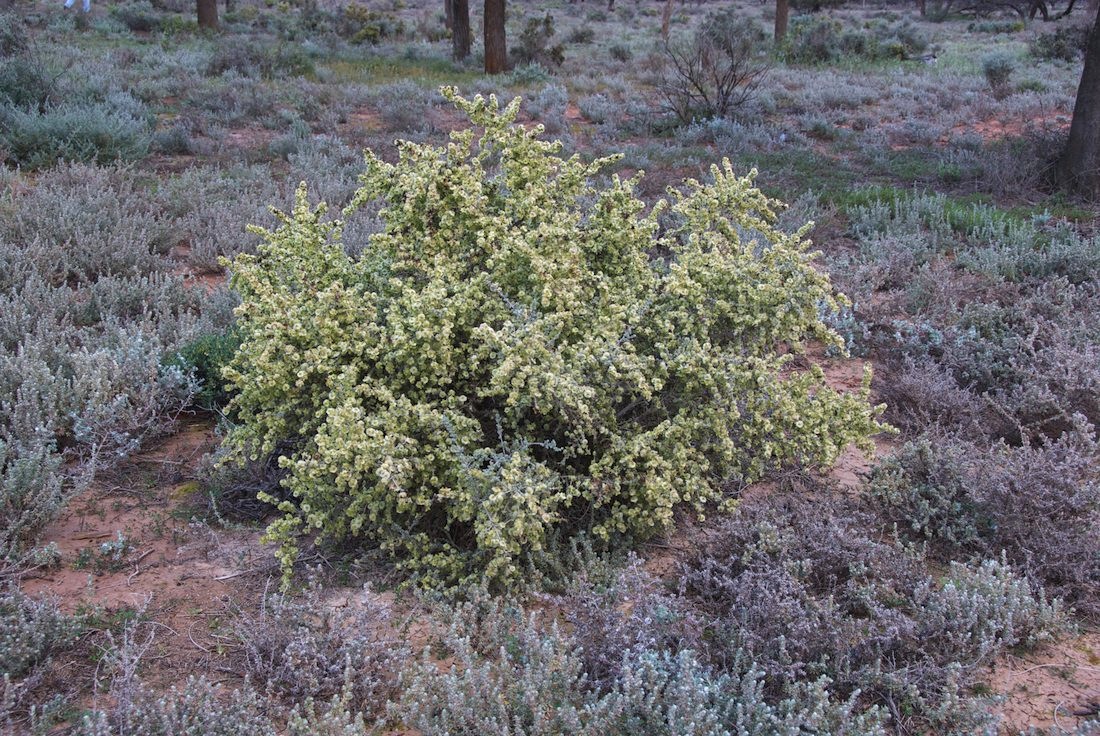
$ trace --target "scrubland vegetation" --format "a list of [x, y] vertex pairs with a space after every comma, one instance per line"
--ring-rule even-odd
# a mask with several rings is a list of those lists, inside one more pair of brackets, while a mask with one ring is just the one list
[[[192, 6], [164, 0], [95, 6], [89, 15], [24, 1], [0, 15], [0, 730], [11, 734], [863, 734], [1096, 733], [1100, 698], [1095, 632], [1100, 606], [1100, 244], [1096, 204], [1055, 189], [1053, 162], [1064, 145], [1094, 8], [1046, 22], [1004, 8], [796, 3], [784, 41], [772, 43], [772, 5], [657, 2], [507, 3], [512, 70], [483, 75], [480, 43], [455, 62], [441, 2], [229, 4], [215, 33], [197, 29]], [[1033, 664], [1066, 684], [1063, 700], [1011, 719], [1004, 704], [1030, 695], [999, 690], [991, 670], [1058, 646], [1083, 651], [1088, 663], [1072, 673]], [[172, 450], [183, 426], [209, 439], [209, 455]], [[172, 562], [197, 545], [226, 568]], [[120, 508], [140, 508], [124, 528], [105, 528]], [[179, 567], [171, 586], [149, 573]]]

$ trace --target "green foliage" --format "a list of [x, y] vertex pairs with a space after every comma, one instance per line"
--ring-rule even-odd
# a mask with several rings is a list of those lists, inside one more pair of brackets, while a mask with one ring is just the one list
[[637, 178], [596, 188], [589, 182], [609, 160], [560, 159], [559, 146], [514, 123], [519, 100], [500, 110], [495, 98], [467, 100], [443, 90], [478, 128], [454, 132], [446, 149], [402, 141], [397, 165], [370, 154], [353, 207], [381, 198], [383, 227], [355, 261], [343, 251], [340, 222], [327, 222], [300, 189], [296, 206], [258, 250], [233, 261], [233, 282], [243, 297], [238, 316], [244, 342], [225, 374], [236, 394], [230, 404], [240, 421], [226, 440], [236, 458], [259, 457], [293, 440], [282, 461], [294, 500], [279, 505], [285, 515], [268, 529], [288, 570], [297, 555], [297, 533], [378, 543], [432, 583], [449, 583], [483, 577], [506, 583], [543, 555], [552, 535], [586, 531], [607, 543], [642, 538], [668, 529], [678, 507], [697, 511], [722, 499], [725, 480], [750, 481], [784, 463], [830, 464], [851, 441], [867, 449], [880, 410], [867, 405], [868, 390], [844, 395], [826, 386], [821, 370], [790, 371], [792, 357], [809, 338], [840, 347], [840, 338], [819, 319], [819, 308], [843, 303], [807, 252], [806, 227], [790, 235], [774, 228], [774, 203], [726, 164], [712, 167], [713, 184], [690, 181], [649, 210], [633, 193]]
[[987, 82], [995, 97], [999, 99], [1007, 95], [1010, 91], [1010, 80], [1015, 67], [1012, 57], [1004, 53], [995, 53], [983, 59], [982, 69]]
[[7, 60], [0, 66], [0, 104], [8, 104], [21, 109], [30, 108], [38, 109], [45, 105], [53, 89], [53, 80], [36, 60], [30, 57], [20, 57]]
[[1085, 52], [1088, 39], [1088, 26], [1071, 26], [1059, 27], [1051, 32], [1038, 34], [1029, 45], [1029, 53], [1035, 58], [1047, 60], [1063, 60], [1069, 62], [1077, 61]]
[[193, 400], [200, 406], [209, 410], [223, 407], [228, 403], [230, 396], [225, 387], [221, 372], [240, 346], [241, 338], [238, 331], [234, 326], [222, 331], [203, 334], [181, 347], [179, 351], [167, 361], [168, 365], [175, 366], [199, 380], [201, 387]]
[[153, 122], [144, 107], [128, 96], [123, 99], [92, 103], [62, 104], [42, 111], [0, 106], [0, 151], [5, 151], [8, 162], [32, 169], [45, 168], [60, 160], [102, 163], [143, 158], [147, 154], [151, 140]]
[[336, 24], [339, 34], [354, 43], [363, 43], [376, 44], [384, 40], [400, 36], [405, 33], [404, 22], [392, 15], [376, 11], [361, 3], [353, 2], [343, 8]]
[[914, 26], [906, 22], [891, 25], [883, 22], [870, 22], [861, 27], [847, 28], [838, 20], [826, 17], [801, 16], [793, 18], [783, 46], [783, 54], [789, 62], [806, 64], [833, 63], [849, 60], [865, 60], [906, 59], [924, 51], [928, 45], [928, 39]]
[[161, 14], [155, 9], [151, 3], [143, 1], [118, 5], [114, 5], [109, 8], [109, 14], [127, 27], [130, 31], [146, 33], [157, 31], [161, 29], [162, 21]]
[[539, 64], [545, 66], [560, 66], [564, 60], [564, 45], [551, 43], [555, 33], [553, 17], [548, 13], [541, 18], [535, 17], [528, 20], [517, 42], [511, 49], [511, 53], [515, 61], [522, 65]]

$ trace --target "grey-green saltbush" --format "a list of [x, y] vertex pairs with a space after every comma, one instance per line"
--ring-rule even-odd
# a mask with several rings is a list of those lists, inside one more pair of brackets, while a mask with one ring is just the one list
[[58, 161], [82, 161], [104, 163], [119, 160], [133, 160], [143, 158], [148, 152], [152, 135], [151, 119], [147, 115], [135, 113], [134, 109], [123, 109], [105, 102], [63, 104], [48, 108], [42, 112], [8, 106], [0, 109], [0, 149], [6, 151], [8, 162], [32, 169], [44, 168]]
[[65, 495], [80, 487], [94, 469], [112, 464], [162, 429], [198, 388], [193, 378], [163, 361], [202, 333], [224, 327], [228, 317], [224, 297], [201, 297], [186, 287], [181, 276], [167, 273], [171, 267], [165, 256], [180, 223], [166, 215], [146, 190], [141, 176], [127, 168], [101, 168], [81, 164], [56, 167], [38, 177], [33, 187], [12, 188], [0, 218], [0, 398], [0, 557], [17, 561], [57, 510]]
[[45, 660], [51, 652], [70, 641], [77, 632], [77, 625], [74, 620], [60, 612], [55, 603], [47, 600], [36, 600], [25, 595], [13, 586], [0, 590], [0, 672], [7, 676], [17, 678]]
[[982, 64], [983, 73], [991, 91], [998, 99], [1005, 96], [1009, 93], [1011, 76], [1015, 68], [1013, 58], [1003, 52], [984, 57]]
[[815, 732], [856, 735], [884, 734], [882, 715], [875, 708], [858, 714], [855, 700], [838, 701], [830, 694], [826, 680], [792, 686], [779, 699], [767, 699], [761, 673], [747, 661], [726, 673], [716, 673], [703, 665], [691, 651], [671, 652], [648, 650], [623, 652], [622, 675], [605, 691], [593, 686], [575, 644], [555, 626], [541, 627], [510, 601], [484, 601], [458, 606], [441, 643], [454, 663], [445, 673], [427, 656], [403, 675], [401, 700], [391, 707], [390, 715], [425, 735], [506, 733], [529, 736], [549, 736], [564, 733], [592, 736], [626, 736], [636, 734], [659, 736], [718, 736], [731, 733], [758, 735]]

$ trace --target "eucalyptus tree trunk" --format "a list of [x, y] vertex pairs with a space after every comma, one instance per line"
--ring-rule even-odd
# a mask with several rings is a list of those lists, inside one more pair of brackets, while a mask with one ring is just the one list
[[505, 0], [485, 0], [483, 24], [484, 34], [485, 72], [489, 74], [498, 74], [507, 71], [507, 53], [505, 27]]
[[206, 29], [216, 29], [218, 26], [218, 21], [217, 0], [197, 0], [197, 21], [199, 28]]
[[460, 61], [469, 56], [471, 49], [471, 33], [469, 7], [469, 0], [448, 0], [448, 4], [452, 7], [452, 19], [451, 27], [454, 59]]
[[774, 31], [774, 40], [777, 45], [783, 41], [787, 32], [789, 13], [789, 0], [776, 0]]
[[1100, 14], [1094, 21], [1089, 38], [1081, 80], [1078, 89], [1070, 131], [1069, 138], [1057, 165], [1057, 173], [1061, 184], [1094, 200], [1100, 200]]

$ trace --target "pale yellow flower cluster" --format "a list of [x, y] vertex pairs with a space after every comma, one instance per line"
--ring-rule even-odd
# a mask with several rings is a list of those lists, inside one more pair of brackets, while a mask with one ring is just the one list
[[864, 444], [880, 427], [864, 392], [844, 395], [826, 387], [821, 371], [791, 372], [784, 367], [806, 339], [841, 345], [818, 315], [841, 299], [811, 262], [805, 228], [792, 236], [774, 228], [773, 202], [724, 162], [705, 185], [692, 180], [650, 209], [632, 193], [638, 178], [592, 184], [607, 159], [587, 163], [515, 123], [518, 99], [501, 110], [495, 98], [468, 100], [445, 88], [444, 92], [473, 122], [443, 147], [402, 142], [396, 165], [369, 154], [353, 207], [381, 199], [385, 231], [373, 236], [358, 260], [344, 255], [340, 225], [309, 205], [305, 191], [256, 254], [232, 262], [244, 343], [225, 375], [237, 392], [230, 409], [240, 419], [226, 443], [239, 458], [281, 452], [292, 499], [280, 504], [284, 515], [269, 530], [289, 571], [303, 533], [380, 545], [429, 583], [446, 584], [485, 578], [506, 584], [549, 553], [551, 544], [583, 532], [606, 543], [642, 538], [667, 529], [677, 508], [703, 509], [722, 500], [726, 480], [750, 481], [783, 463], [830, 464], [851, 441]]

